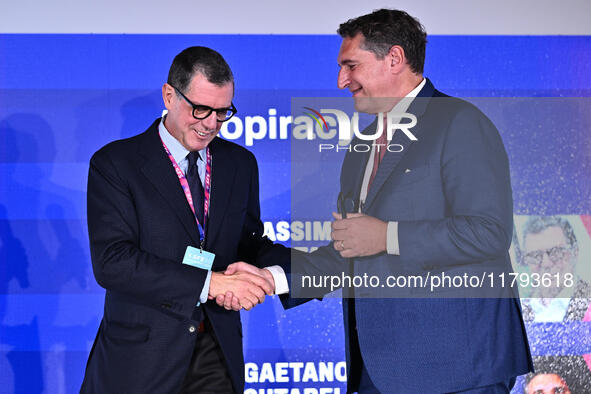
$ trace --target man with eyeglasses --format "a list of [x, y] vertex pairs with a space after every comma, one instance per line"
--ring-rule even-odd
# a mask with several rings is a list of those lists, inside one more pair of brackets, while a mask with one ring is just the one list
[[[524, 299], [523, 304], [524, 319], [529, 321], [552, 322], [582, 320], [589, 307], [591, 299], [591, 285], [578, 276], [576, 266], [579, 253], [578, 243], [572, 227], [566, 219], [559, 216], [535, 216], [529, 218], [524, 225], [521, 261], [523, 266], [530, 270], [532, 274], [554, 278], [550, 286], [540, 286], [532, 287], [531, 298]], [[570, 275], [572, 286], [556, 286], [556, 275], [559, 275], [560, 283], [565, 284], [564, 279]]]
[[[244, 392], [244, 362], [242, 350], [242, 331], [239, 312], [218, 306], [212, 299], [218, 297], [234, 299], [236, 308], [250, 309], [286, 284], [283, 269], [289, 261], [289, 250], [264, 238], [259, 206], [257, 162], [252, 153], [235, 144], [216, 137], [222, 124], [237, 112], [233, 103], [234, 83], [230, 67], [219, 53], [206, 47], [190, 47], [178, 54], [172, 64], [161, 94], [168, 113], [157, 120], [143, 133], [131, 138], [110, 143], [94, 154], [90, 163], [88, 186], [88, 224], [92, 265], [97, 282], [106, 289], [104, 316], [89, 357], [81, 393], [147, 393]], [[238, 260], [252, 264], [250, 272], [222, 273], [228, 265]]]

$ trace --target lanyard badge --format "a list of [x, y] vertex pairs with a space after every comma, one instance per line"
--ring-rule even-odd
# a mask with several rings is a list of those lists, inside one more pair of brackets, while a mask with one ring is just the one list
[[205, 242], [206, 227], [208, 222], [208, 216], [210, 204], [211, 188], [212, 155], [211, 154], [209, 148], [206, 148], [206, 170], [204, 184], [204, 221], [203, 226], [199, 221], [195, 213], [195, 209], [189, 185], [185, 175], [177, 163], [164, 142], [161, 140], [164, 148], [174, 168], [188, 203], [191, 209], [198, 228], [200, 239], [200, 250], [202, 253]]

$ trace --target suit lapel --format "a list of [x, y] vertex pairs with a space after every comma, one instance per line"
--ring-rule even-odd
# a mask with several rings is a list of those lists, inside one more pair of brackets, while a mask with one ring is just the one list
[[401, 160], [408, 152], [413, 144], [420, 142], [420, 136], [423, 130], [423, 126], [422, 117], [428, 104], [429, 98], [433, 96], [434, 92], [434, 88], [431, 82], [427, 79], [425, 86], [421, 90], [406, 112], [413, 114], [417, 117], [417, 124], [411, 131], [417, 137], [418, 141], [412, 141], [400, 130], [396, 130], [390, 144], [396, 144], [402, 147], [402, 151], [400, 148], [394, 149], [401, 152], [386, 152], [378, 168], [377, 172], [367, 196], [365, 204], [366, 209], [370, 207], [385, 182], [392, 174]]
[[209, 145], [212, 156], [211, 191], [211, 198], [206, 239], [206, 247], [213, 245], [222, 225], [227, 206], [232, 192], [236, 169], [231, 157], [228, 151], [221, 142], [217, 136]]
[[146, 178], [155, 188], [166, 202], [177, 217], [193, 241], [195, 245], [199, 245], [199, 234], [193, 213], [191, 210], [174, 169], [164, 149], [158, 134], [158, 125], [160, 120], [157, 120], [148, 130], [145, 134], [145, 138], [139, 153], [146, 159], [140, 170]]

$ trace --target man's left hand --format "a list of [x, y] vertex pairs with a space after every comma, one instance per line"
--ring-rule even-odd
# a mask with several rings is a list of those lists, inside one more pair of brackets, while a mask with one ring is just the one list
[[387, 231], [388, 223], [376, 218], [359, 213], [349, 213], [344, 220], [340, 214], [333, 213], [335, 220], [332, 224], [332, 228], [331, 237], [334, 241], [333, 246], [340, 254], [342, 257], [347, 258], [363, 256], [369, 256], [381, 253], [387, 251]]

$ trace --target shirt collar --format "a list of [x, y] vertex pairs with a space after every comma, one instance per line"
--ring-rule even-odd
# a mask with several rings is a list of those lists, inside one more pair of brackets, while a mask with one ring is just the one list
[[418, 93], [422, 90], [426, 83], [426, 78], [423, 78], [420, 84], [414, 89], [405, 96], [405, 97], [409, 98], [413, 98], [417, 97]]
[[412, 102], [417, 96], [421, 90], [422, 90], [426, 83], [426, 78], [423, 78], [420, 84], [412, 90], [403, 98], [398, 102], [390, 112], [393, 113], [401, 113], [406, 111]]
[[[159, 134], [162, 140], [165, 144], [171, 154], [176, 162], [179, 163], [186, 158], [186, 157], [190, 152], [174, 137], [170, 133], [165, 127], [164, 122], [165, 117], [163, 117], [158, 127]], [[206, 151], [206, 147], [198, 152], [201, 159], [204, 160]]]

